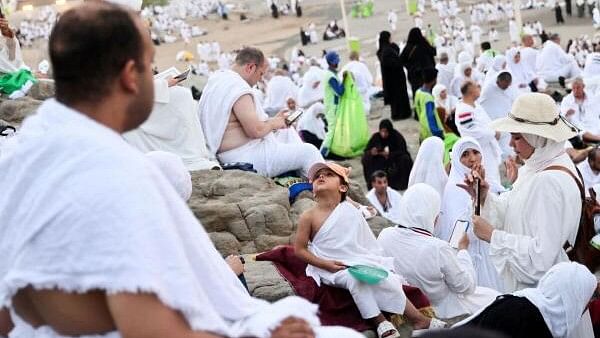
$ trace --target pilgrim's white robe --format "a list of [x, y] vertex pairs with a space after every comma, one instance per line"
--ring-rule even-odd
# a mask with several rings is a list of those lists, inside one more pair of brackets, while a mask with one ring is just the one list
[[273, 116], [283, 109], [287, 107], [287, 100], [291, 98], [296, 101], [298, 94], [298, 89], [289, 76], [275, 75], [267, 84], [266, 97], [263, 106], [269, 116]]
[[16, 36], [11, 39], [0, 35], [0, 73], [12, 73], [26, 67], [23, 61], [22, 56], [20, 45], [18, 40]]
[[245, 80], [236, 72], [229, 70], [223, 70], [213, 73], [204, 89], [199, 105], [199, 116], [205, 135], [207, 148], [211, 154], [216, 155], [221, 163], [238, 162], [251, 163], [256, 171], [263, 176], [272, 177], [291, 171], [299, 170], [302, 175], [307, 175], [309, 169], [315, 163], [324, 161], [322, 155], [314, 146], [303, 142], [293, 128], [289, 128], [270, 133], [259, 139], [254, 139], [239, 147], [223, 152], [218, 152], [235, 103], [242, 95], [250, 95], [254, 98], [256, 112], [259, 120], [266, 120], [267, 118], [256, 98], [255, 93]]
[[[291, 316], [303, 318], [323, 337], [362, 337], [356, 333], [343, 328], [321, 328], [317, 316], [317, 306], [297, 297], [289, 297], [273, 304], [251, 297], [214, 247], [204, 229], [168, 180], [146, 156], [128, 145], [118, 133], [52, 99], [43, 103], [36, 114], [26, 120], [9, 151], [0, 160], [0, 182], [7, 193], [0, 197], [0, 215], [3, 221], [0, 230], [0, 252], [4, 259], [0, 260], [0, 305], [9, 308], [16, 327], [10, 334], [10, 338], [69, 338], [57, 333], [50, 326], [33, 327], [18, 317], [10, 300], [26, 284], [39, 289], [52, 287], [67, 292], [86, 292], [100, 289], [109, 294], [127, 292], [135, 294], [142, 292], [155, 294], [164, 305], [178, 312], [192, 330], [210, 332], [229, 337], [271, 337], [271, 332], [284, 318]], [[98, 335], [83, 335], [79, 338], [121, 338], [120, 332], [113, 331]]]
[[476, 273], [470, 256], [467, 250], [457, 250], [451, 247], [449, 243], [440, 239], [410, 230], [397, 227], [390, 227], [383, 230], [378, 237], [378, 242], [383, 248], [387, 255], [394, 257], [396, 271], [402, 271], [409, 284], [417, 287], [426, 294], [435, 310], [437, 316], [441, 318], [451, 318], [461, 315], [474, 313], [494, 301], [499, 292], [490, 289], [476, 286]]
[[579, 76], [581, 71], [573, 57], [565, 52], [559, 45], [550, 40], [545, 42], [544, 46], [537, 59], [537, 64], [538, 74], [547, 82], [554, 82], [558, 81], [559, 77], [563, 77], [567, 79]]
[[582, 176], [584, 181], [585, 189], [586, 196], [589, 196], [589, 188], [590, 188], [600, 183], [600, 173], [595, 173], [592, 169], [590, 165], [588, 160], [586, 159], [577, 166]]
[[180, 156], [189, 171], [218, 168], [219, 164], [215, 158], [211, 157], [206, 147], [203, 131], [196, 113], [197, 106], [189, 89], [177, 85], [169, 88], [165, 80], [155, 80], [155, 104], [152, 112], [146, 121], [136, 129], [124, 134], [123, 137], [133, 146], [144, 153], [159, 150], [170, 152]]
[[[500, 119], [498, 118], [506, 117], [511, 110], [512, 104], [516, 98], [517, 94], [515, 88], [511, 86], [504, 90], [499, 87], [495, 82], [493, 82], [484, 87], [478, 102], [488, 115], [491, 120]], [[504, 157], [515, 154], [513, 150], [510, 146], [510, 133], [500, 133], [500, 137], [498, 143], [502, 151], [502, 156]]]
[[306, 275], [313, 278], [318, 285], [322, 283], [333, 286], [348, 289], [352, 296], [363, 318], [374, 318], [383, 311], [399, 314], [405, 313], [406, 297], [401, 286], [406, 280], [394, 272], [394, 263], [392, 257], [386, 257], [361, 212], [350, 203], [346, 201], [339, 204], [329, 216], [309, 244], [308, 248], [314, 255], [323, 259], [340, 261], [349, 266], [362, 264], [384, 269], [389, 273], [388, 277], [379, 283], [371, 285], [356, 280], [346, 269], [333, 273], [311, 265], [307, 266]]
[[[519, 177], [512, 190], [500, 194], [488, 193], [485, 203], [482, 208], [482, 216], [495, 228], [490, 243], [489, 257], [503, 279], [506, 292], [511, 292], [536, 285], [539, 280], [554, 264], [569, 260], [562, 246], [567, 242], [573, 243], [577, 232], [581, 210], [581, 199], [579, 190], [574, 180], [564, 172], [549, 170], [534, 173], [526, 178]], [[573, 163], [565, 153], [557, 158], [546, 162], [544, 168], [553, 165], [565, 166], [575, 172]], [[518, 175], [523, 176], [523, 166]]]
[[399, 208], [402, 196], [395, 190], [387, 186], [387, 196], [388, 202], [387, 208], [382, 205], [377, 198], [375, 189], [373, 188], [368, 192], [366, 196], [369, 201], [377, 210], [379, 214], [390, 221], [395, 224], [399, 224]]

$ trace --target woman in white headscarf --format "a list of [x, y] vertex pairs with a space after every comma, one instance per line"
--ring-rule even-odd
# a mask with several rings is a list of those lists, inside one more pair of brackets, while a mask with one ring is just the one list
[[[548, 95], [536, 93], [526, 93], [517, 98], [508, 117], [493, 121], [490, 126], [497, 131], [511, 133], [511, 145], [517, 154], [526, 164], [518, 170], [518, 176], [511, 191], [498, 195], [489, 192], [489, 186], [485, 180], [481, 179], [481, 193], [482, 215], [473, 217], [474, 231], [478, 238], [490, 243], [490, 259], [502, 277], [506, 291], [510, 292], [521, 289], [535, 286], [543, 275], [554, 265], [568, 259], [563, 247], [575, 243], [582, 207], [580, 181], [577, 177], [575, 166], [565, 151], [564, 142], [577, 134], [577, 130], [559, 115], [554, 100]], [[469, 178], [468, 192], [473, 193], [473, 180]], [[482, 176], [482, 172], [473, 172], [474, 175]]]
[[579, 329], [589, 319], [581, 315], [587, 313], [586, 307], [598, 286], [597, 278], [584, 266], [574, 262], [563, 262], [554, 266], [541, 278], [537, 287], [526, 289], [502, 296], [477, 314], [455, 325], [458, 326], [474, 326], [501, 332], [513, 338], [578, 338], [593, 337], [593, 333], [584, 336]]
[[486, 86], [490, 83], [495, 83], [498, 75], [503, 71], [506, 71], [507, 65], [507, 60], [506, 56], [502, 55], [496, 55], [492, 61], [492, 65], [486, 74], [484, 82], [482, 87]]
[[489, 289], [476, 287], [476, 276], [470, 256], [466, 249], [469, 244], [467, 237], [463, 237], [458, 246], [458, 251], [451, 247], [449, 243], [433, 236], [434, 226], [440, 210], [440, 195], [431, 187], [423, 183], [419, 183], [409, 187], [403, 196], [400, 205], [400, 226], [386, 228], [379, 234], [378, 241], [388, 256], [394, 257], [395, 268], [400, 271], [410, 284], [420, 288], [427, 296], [431, 302], [437, 315], [442, 318], [451, 318], [461, 315], [474, 313], [494, 301], [499, 293]]
[[[465, 221], [471, 223], [471, 219], [474, 211], [471, 199], [467, 192], [456, 185], [463, 183], [466, 176], [474, 169], [483, 166], [483, 154], [479, 143], [474, 139], [470, 137], [463, 137], [453, 146], [451, 157], [451, 168], [448, 181], [445, 187], [442, 197], [442, 211], [436, 233], [436, 236], [442, 240], [449, 241], [456, 222]], [[472, 228], [472, 224], [470, 224], [468, 233], [471, 244], [468, 250], [473, 261], [477, 277], [477, 285], [487, 287], [495, 290], [502, 291], [503, 289], [502, 281], [489, 258], [489, 244], [477, 238], [474, 234]]]
[[452, 114], [454, 111], [458, 102], [458, 98], [455, 96], [449, 94], [447, 89], [445, 85], [440, 84], [436, 84], [432, 90], [432, 94], [435, 99], [435, 104], [436, 108], [443, 108], [446, 115]]
[[423, 183], [427, 184], [436, 190], [441, 197], [441, 195], [448, 179], [448, 176], [445, 170], [443, 161], [445, 152], [444, 143], [440, 138], [434, 137], [426, 138], [421, 145], [409, 176], [408, 187], [409, 187], [418, 183]]

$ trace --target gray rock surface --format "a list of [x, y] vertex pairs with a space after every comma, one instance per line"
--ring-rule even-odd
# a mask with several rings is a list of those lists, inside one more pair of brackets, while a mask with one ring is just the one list
[[0, 101], [0, 120], [3, 120], [9, 124], [16, 126], [19, 126], [26, 117], [33, 114], [41, 104], [43, 102], [27, 96], [24, 97], [16, 100], [8, 100]]
[[[205, 171], [192, 172], [192, 178], [194, 187], [189, 206], [209, 234], [220, 253], [225, 256], [231, 254], [250, 254], [269, 250], [278, 245], [293, 243], [293, 236], [296, 230], [299, 217], [306, 210], [313, 206], [312, 193], [308, 192], [300, 194], [291, 206], [288, 199], [288, 189], [275, 184], [273, 180], [252, 173], [235, 170], [231, 171]], [[348, 195], [354, 200], [364, 204], [368, 204], [361, 187], [353, 183]], [[376, 236], [385, 227], [390, 225], [388, 221], [380, 217], [375, 217], [368, 221]]]
[[39, 79], [31, 88], [28, 94], [31, 98], [38, 100], [44, 100], [55, 96], [55, 91], [54, 80], [48, 79]]

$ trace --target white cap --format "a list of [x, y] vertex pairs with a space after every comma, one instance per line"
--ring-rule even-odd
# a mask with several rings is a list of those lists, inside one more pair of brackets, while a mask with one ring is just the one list
[[105, 0], [108, 2], [126, 7], [132, 10], [137, 11], [141, 11], [142, 4], [142, 0]]

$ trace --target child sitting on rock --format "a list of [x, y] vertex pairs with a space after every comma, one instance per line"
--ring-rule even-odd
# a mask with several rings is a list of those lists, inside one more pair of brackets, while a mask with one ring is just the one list
[[[382, 311], [394, 314], [404, 314], [416, 329], [444, 327], [445, 323], [438, 320], [428, 318], [419, 312], [406, 297], [402, 288], [404, 280], [401, 276], [393, 272], [393, 258], [383, 256], [383, 252], [362, 214], [356, 207], [345, 199], [349, 188], [348, 169], [334, 163], [316, 163], [310, 168], [308, 177], [312, 181], [314, 194], [317, 205], [303, 213], [300, 217], [296, 236], [295, 249], [297, 256], [308, 263], [306, 274], [314, 279], [318, 285], [324, 284], [349, 290], [363, 318], [373, 323], [380, 338], [394, 338], [401, 337], [392, 324], [383, 316]], [[386, 270], [389, 277], [376, 284], [366, 284], [355, 279], [346, 268], [354, 265], [366, 265]]]

